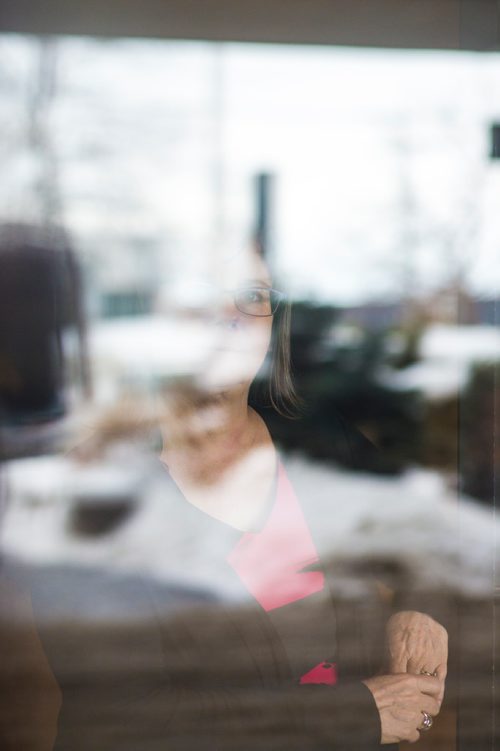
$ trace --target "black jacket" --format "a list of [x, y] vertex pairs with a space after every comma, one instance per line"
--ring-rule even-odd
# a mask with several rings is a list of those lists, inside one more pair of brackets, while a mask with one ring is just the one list
[[[269, 613], [247, 598], [243, 603], [235, 594], [243, 587], [221, 553], [229, 552], [240, 535], [187, 504], [165, 472], [158, 484], [174, 511], [170, 516], [172, 523], [165, 530], [165, 545], [175, 548], [187, 530], [213, 542], [205, 563], [219, 583], [225, 583], [232, 595], [227, 599], [193, 587], [197, 575], [188, 578], [188, 585], [162, 585], [146, 576], [111, 576], [89, 571], [83, 575], [62, 577], [62, 595], [75, 599], [75, 610], [87, 602], [90, 609], [103, 600], [116, 615], [127, 601], [127, 618], [89, 622], [84, 613], [82, 619], [51, 626], [43, 612], [55, 579], [48, 573], [32, 583], [34, 606], [40, 617], [39, 629], [52, 667], [62, 689], [63, 702], [55, 751], [188, 751], [261, 751], [282, 750], [348, 751], [352, 749], [371, 751], [380, 748], [380, 721], [373, 697], [361, 681], [380, 667], [374, 644], [383, 637], [379, 626], [386, 614], [386, 605], [375, 600], [369, 604], [348, 599], [342, 602], [329, 594], [314, 595]], [[323, 659], [338, 664], [339, 680], [336, 686], [298, 685], [299, 675]], [[296, 491], [314, 539], [324, 520], [314, 512], [314, 489], [305, 482], [305, 488]], [[335, 567], [322, 562], [331, 591], [335, 592]], [[362, 438], [353, 434], [346, 449]], [[179, 567], [189, 569], [189, 559]]]

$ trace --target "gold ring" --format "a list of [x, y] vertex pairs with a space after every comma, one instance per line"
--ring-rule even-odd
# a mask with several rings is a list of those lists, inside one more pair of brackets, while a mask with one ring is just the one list
[[437, 673], [436, 671], [432, 672], [433, 673], [423, 670], [419, 673], [422, 675], [425, 675], [431, 677], [437, 677]]

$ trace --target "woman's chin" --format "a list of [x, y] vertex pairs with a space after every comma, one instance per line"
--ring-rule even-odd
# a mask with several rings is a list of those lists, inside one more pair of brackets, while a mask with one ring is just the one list
[[199, 372], [197, 380], [202, 389], [212, 392], [233, 390], [250, 385], [261, 365], [261, 361], [256, 362], [254, 352], [251, 356], [247, 353], [227, 350], [223, 352], [219, 352], [219, 356], [207, 363], [205, 368]]

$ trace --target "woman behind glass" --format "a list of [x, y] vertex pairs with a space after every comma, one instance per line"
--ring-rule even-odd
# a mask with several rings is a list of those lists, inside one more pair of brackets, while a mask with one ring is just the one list
[[[284, 749], [372, 749], [405, 740], [416, 741], [431, 726], [443, 699], [447, 654], [446, 631], [430, 617], [412, 610], [392, 615], [386, 628], [389, 659], [382, 675], [366, 674], [362, 656], [367, 648], [349, 633], [350, 653], [343, 651], [344, 638], [329, 591], [329, 584], [317, 551], [318, 531], [326, 520], [318, 517], [312, 483], [298, 489], [292, 484], [262, 415], [249, 404], [249, 393], [257, 375], [264, 373], [268, 388], [264, 401], [285, 418], [300, 412], [291, 377], [289, 345], [290, 310], [257, 249], [251, 249], [225, 262], [210, 275], [210, 284], [198, 285], [189, 316], [203, 325], [202, 345], [193, 354], [191, 374], [169, 380], [156, 399], [154, 422], [159, 424], [162, 440], [160, 456], [164, 507], [168, 509], [163, 542], [172, 562], [171, 578], [178, 582], [213, 584], [216, 599], [168, 613], [161, 587], [146, 583], [145, 608], [150, 608], [158, 635], [149, 657], [157, 672], [148, 689], [128, 687], [125, 665], [123, 681], [106, 683], [106, 673], [92, 675], [89, 687], [92, 709], [84, 724], [70, 687], [61, 682], [63, 701], [55, 750], [95, 748], [90, 727], [97, 722], [107, 729], [102, 751], [165, 749]], [[92, 445], [100, 451], [108, 438], [98, 429]], [[332, 486], [331, 515], [341, 501]], [[289, 420], [290, 429], [300, 434], [300, 418]], [[128, 423], [128, 415], [121, 415], [121, 430], [126, 434]]]

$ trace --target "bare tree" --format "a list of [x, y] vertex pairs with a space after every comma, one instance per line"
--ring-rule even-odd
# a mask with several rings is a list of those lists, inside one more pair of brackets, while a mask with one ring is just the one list
[[56, 95], [58, 50], [56, 40], [51, 37], [40, 37], [38, 44], [38, 61], [33, 82], [29, 90], [28, 107], [28, 121], [27, 138], [28, 146], [39, 159], [39, 174], [35, 190], [39, 203], [42, 222], [49, 224], [60, 219], [62, 209], [58, 175], [57, 155], [50, 128], [50, 111]]

